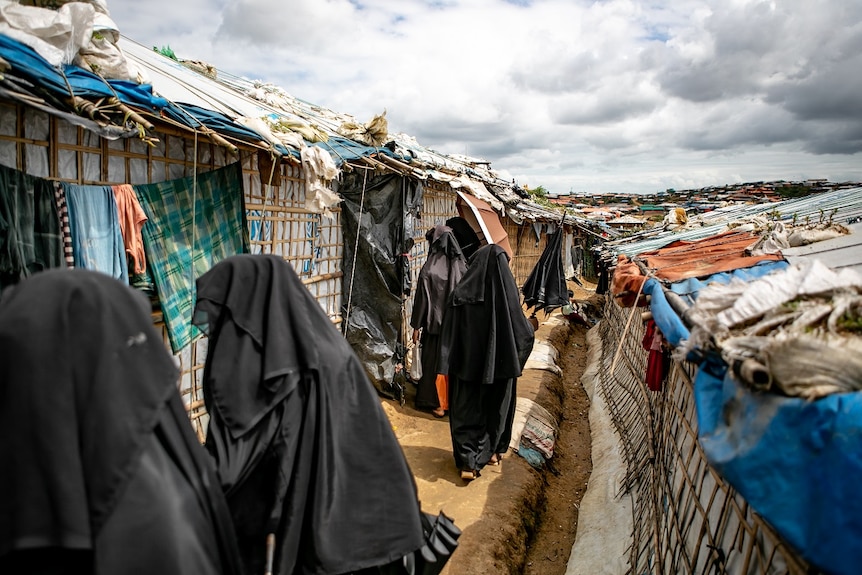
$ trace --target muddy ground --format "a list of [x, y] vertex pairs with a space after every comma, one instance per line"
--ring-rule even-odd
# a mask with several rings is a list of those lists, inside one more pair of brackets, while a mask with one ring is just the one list
[[[434, 513], [443, 510], [463, 532], [457, 549], [443, 571], [447, 575], [509, 574], [538, 575], [564, 575], [577, 528], [578, 508], [586, 487], [591, 469], [589, 420], [589, 401], [580, 382], [587, 360], [586, 334], [589, 326], [564, 320], [557, 310], [547, 317], [541, 314], [537, 340], [551, 344], [560, 354], [558, 361], [562, 376], [545, 369], [527, 369], [518, 382], [518, 396], [532, 399], [548, 410], [560, 423], [554, 457], [539, 471], [511, 450], [499, 467], [485, 467], [480, 478], [468, 483], [461, 480], [452, 457], [448, 418], [437, 419], [429, 413], [413, 409], [414, 386], [410, 385], [405, 406], [390, 400], [382, 401], [415, 476], [423, 511]], [[577, 300], [596, 303], [594, 292], [571, 285]]]

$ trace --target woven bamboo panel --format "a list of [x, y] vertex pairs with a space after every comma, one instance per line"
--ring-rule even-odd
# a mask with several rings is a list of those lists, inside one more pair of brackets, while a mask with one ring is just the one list
[[673, 362], [662, 392], [649, 391], [644, 382], [647, 364], [647, 352], [641, 344], [645, 329], [639, 313], [646, 308], [622, 308], [608, 298], [600, 328], [603, 342], [602, 361], [597, 389], [607, 401], [612, 421], [619, 436], [627, 471], [620, 495], [632, 497], [634, 520], [628, 572], [634, 575], [651, 574], [811, 574], [809, 567], [782, 540], [767, 523], [750, 508], [742, 497], [710, 468], [697, 438], [697, 422], [692, 383], [696, 368], [691, 364]]
[[513, 255], [510, 265], [512, 272], [519, 287], [525, 283], [547, 244], [548, 236], [544, 231], [538, 237], [531, 222], [525, 221], [520, 225], [507, 217], [502, 217], [501, 221], [508, 235], [510, 245], [512, 249]]
[[[329, 218], [303, 209], [306, 201], [304, 176], [298, 165], [259, 161], [260, 153], [244, 150], [234, 154], [204, 138], [169, 131], [155, 133], [156, 139], [150, 145], [138, 139], [106, 140], [89, 131], [41, 111], [14, 104], [0, 102], [0, 162], [39, 177], [83, 185], [144, 184], [185, 177], [219, 168], [241, 159], [252, 252], [280, 254], [291, 264], [334, 323], [340, 323], [342, 242], [339, 211], [336, 206]], [[201, 388], [207, 345], [207, 338], [201, 338], [177, 354], [176, 359], [181, 371], [179, 387], [193, 425], [200, 439], [204, 438], [206, 417]], [[166, 346], [169, 347], [160, 311], [153, 314], [155, 325], [162, 331]], [[272, 171], [271, 166], [279, 166], [277, 175]], [[279, 176], [278, 185], [274, 185], [275, 175]]]
[[406, 231], [414, 241], [410, 254], [411, 291], [404, 302], [402, 324], [404, 332], [403, 341], [410, 343], [410, 318], [419, 271], [427, 259], [428, 253], [428, 243], [425, 237], [426, 231], [439, 224], [443, 224], [449, 219], [458, 215], [456, 204], [457, 195], [448, 185], [437, 182], [429, 181], [423, 191], [423, 205], [419, 218], [408, 216]]

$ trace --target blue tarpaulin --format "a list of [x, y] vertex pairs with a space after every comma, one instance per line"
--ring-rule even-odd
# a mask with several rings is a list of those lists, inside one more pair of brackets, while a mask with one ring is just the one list
[[329, 137], [326, 142], [319, 142], [314, 144], [327, 150], [332, 156], [337, 166], [339, 166], [345, 161], [355, 160], [375, 154], [382, 154], [393, 158], [403, 163], [408, 164], [413, 160], [411, 158], [402, 156], [393, 152], [385, 146], [378, 148], [361, 143], [356, 141], [341, 137]]
[[754, 393], [736, 381], [722, 361], [712, 358], [700, 366], [694, 385], [700, 441], [709, 462], [745, 499], [802, 557], [823, 571], [833, 574], [858, 574], [862, 565], [862, 500], [859, 493], [859, 479], [862, 475], [862, 393], [835, 394], [812, 401], [769, 393]]
[[[232, 137], [254, 143], [263, 141], [263, 137], [253, 130], [235, 122], [224, 114], [187, 103], [169, 103], [163, 111], [163, 115], [175, 121], [193, 128], [197, 128], [203, 125], [222, 135], [228, 135]], [[301, 157], [298, 151], [290, 150], [283, 145], [279, 144], [273, 146], [281, 155], [292, 155], [297, 158]]]
[[689, 331], [684, 324], [678, 315], [669, 304], [663, 290], [662, 284], [656, 278], [651, 278], [646, 280], [643, 286], [643, 293], [650, 296], [650, 310], [653, 316], [655, 323], [666, 339], [672, 346], [677, 347], [681, 342], [689, 337]]
[[690, 278], [675, 282], [669, 286], [673, 292], [684, 297], [689, 305], [693, 304], [696, 299], [699, 290], [712, 283], [726, 284], [735, 278], [747, 282], [753, 281], [775, 271], [785, 269], [790, 265], [785, 260], [771, 261], [766, 260], [746, 268], [742, 268], [728, 272], [724, 272], [713, 274], [704, 279]]
[[[88, 70], [74, 65], [66, 65], [61, 68], [54, 67], [32, 48], [0, 33], [0, 56], [10, 63], [9, 76], [22, 80], [26, 83], [22, 88], [45, 99], [47, 104], [59, 107], [61, 111], [72, 111], [71, 95], [78, 96], [90, 100], [115, 97], [128, 106], [168, 118], [194, 129], [205, 126], [220, 134], [255, 143], [265, 140], [260, 134], [238, 123], [221, 113], [189, 104], [174, 103], [154, 94], [151, 84], [139, 84], [129, 81], [103, 78]], [[298, 158], [300, 154], [281, 145], [274, 145], [275, 149], [283, 155], [293, 155]]]
[[88, 98], [105, 98], [116, 96], [124, 103], [157, 112], [164, 108], [168, 103], [166, 99], [153, 95], [152, 85], [143, 85], [121, 80], [107, 80], [80, 67], [68, 65], [60, 69], [56, 68], [30, 47], [0, 33], [0, 56], [10, 64], [8, 74], [27, 81], [41, 94], [63, 102], [72, 95]]
[[[712, 350], [699, 350], [688, 359], [696, 358], [699, 364], [694, 386], [699, 438], [709, 463], [804, 559], [825, 572], [838, 575], [859, 573], [862, 562], [862, 499], [859, 495], [859, 479], [862, 475], [862, 393], [835, 394], [811, 401], [770, 392], [755, 392], [736, 381], [726, 363]], [[656, 324], [670, 343], [676, 347], [689, 336], [688, 330], [668, 301], [661, 282], [649, 278], [642, 289], [651, 296], [650, 309]], [[684, 280], [666, 287], [673, 292], [696, 299], [698, 290], [714, 281], [727, 283], [734, 277], [750, 282], [774, 270], [787, 268], [786, 262], [769, 262], [696, 280]]]

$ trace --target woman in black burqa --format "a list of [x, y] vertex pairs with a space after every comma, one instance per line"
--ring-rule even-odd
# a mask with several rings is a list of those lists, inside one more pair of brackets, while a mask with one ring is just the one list
[[205, 446], [215, 459], [234, 520], [242, 556], [248, 573], [265, 573], [268, 548], [273, 558], [273, 574], [340, 574], [362, 571], [399, 573], [408, 559], [426, 543], [414, 479], [374, 388], [352, 349], [290, 266], [279, 255], [242, 255], [226, 258], [198, 279], [194, 320], [210, 337], [203, 382], [205, 402], [210, 418]]
[[106, 274], [80, 269], [57, 269], [40, 272], [5, 290], [0, 298], [0, 535], [0, 573], [188, 575], [192, 573], [239, 574], [241, 569], [231, 518], [211, 460], [195, 436], [177, 388], [178, 370], [152, 320], [150, 301], [145, 296]]
[[521, 374], [534, 342], [534, 331], [523, 311], [517, 286], [509, 266], [509, 256], [502, 247], [491, 244], [479, 248], [470, 259], [468, 269], [453, 293], [444, 317], [440, 343], [440, 371], [449, 375], [450, 387], [449, 415], [455, 463], [464, 479], [469, 480], [478, 477], [479, 471], [489, 463], [497, 463], [507, 450], [511, 439], [516, 397], [516, 380]]
[[[445, 307], [450, 295], [461, 279], [467, 268], [467, 261], [451, 228], [447, 225], [440, 224], [428, 230], [425, 236], [428, 243], [428, 256], [419, 273], [410, 322], [413, 329], [412, 337], [414, 345], [421, 345], [422, 378], [417, 382], [415, 405], [417, 409], [430, 410], [438, 417], [442, 417], [444, 413], [438, 393], [437, 383], [439, 348], [439, 339]], [[442, 405], [446, 405], [444, 397]]]

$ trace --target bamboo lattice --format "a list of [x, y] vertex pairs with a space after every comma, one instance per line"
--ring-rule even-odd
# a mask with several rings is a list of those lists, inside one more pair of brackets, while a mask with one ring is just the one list
[[644, 382], [648, 353], [641, 345], [645, 329], [639, 313], [646, 308], [622, 308], [608, 298], [600, 327], [603, 344], [602, 361], [597, 388], [607, 402], [613, 424], [620, 438], [622, 451], [627, 468], [620, 494], [632, 497], [633, 529], [629, 560], [629, 574], [693, 574], [800, 575], [814, 572], [744, 500], [741, 496], [710, 467], [697, 439], [697, 421], [692, 382], [696, 372], [693, 364], [673, 362], [662, 391], [650, 391]]

